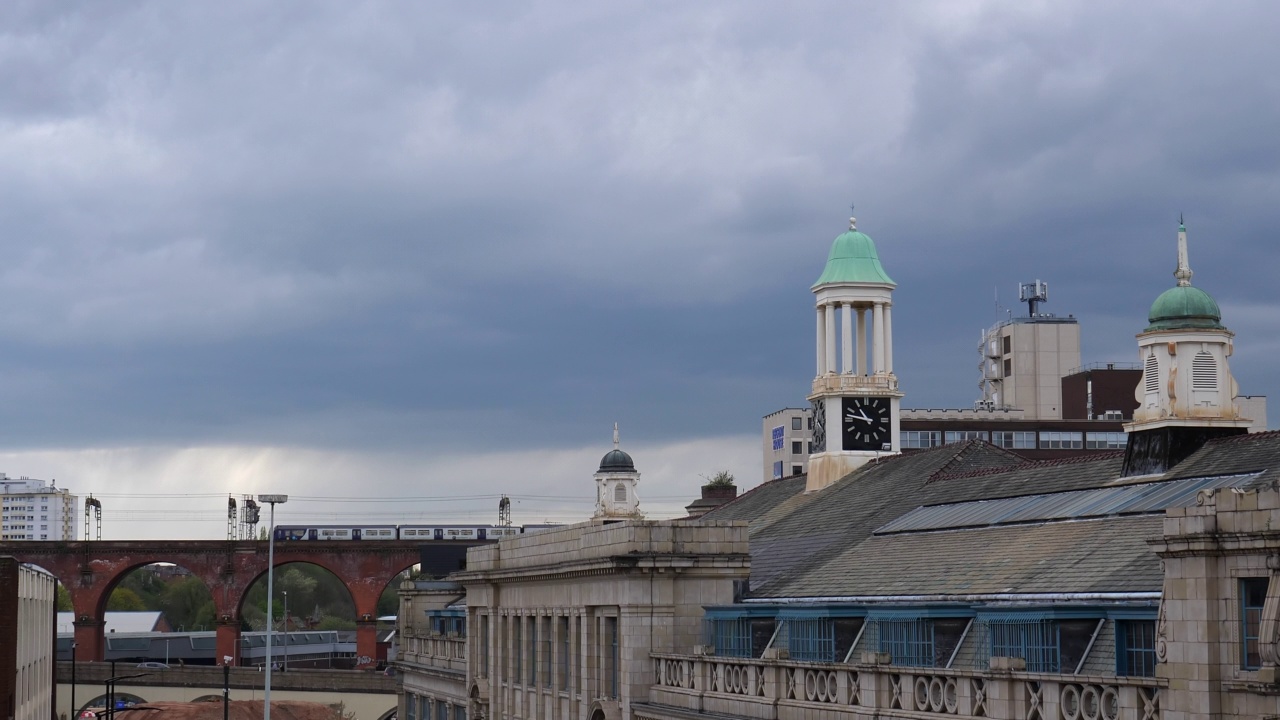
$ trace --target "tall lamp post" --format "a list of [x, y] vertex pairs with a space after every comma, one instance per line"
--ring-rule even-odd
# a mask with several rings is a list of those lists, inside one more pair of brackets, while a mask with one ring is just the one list
[[267, 621], [266, 660], [264, 690], [264, 720], [270, 720], [271, 705], [272, 653], [272, 640], [274, 619], [273, 610], [274, 584], [274, 515], [275, 505], [287, 502], [288, 496], [283, 494], [260, 494], [257, 499], [261, 503], [268, 503], [271, 507], [269, 522], [269, 555], [267, 605]]
[[289, 622], [288, 599], [288, 591], [282, 591], [283, 598], [284, 616], [283, 628], [284, 632], [284, 650], [283, 671], [287, 672], [288, 668], [289, 652], [288, 648], [289, 642]]
[[77, 643], [73, 641], [71, 644], [71, 696], [70, 700], [71, 704], [71, 716], [72, 720], [77, 720], [80, 711], [76, 705], [76, 655]]

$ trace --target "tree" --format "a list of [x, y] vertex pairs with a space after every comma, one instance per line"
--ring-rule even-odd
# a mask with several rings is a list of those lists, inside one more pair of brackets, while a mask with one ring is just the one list
[[147, 608], [143, 601], [135, 591], [125, 587], [116, 587], [109, 597], [106, 609], [109, 611], [145, 611]]
[[69, 592], [63, 584], [59, 583], [56, 589], [56, 610], [61, 612], [74, 611], [73, 604]]
[[158, 607], [163, 611], [171, 626], [175, 628], [193, 629], [198, 626], [209, 628], [214, 624], [216, 615], [211, 595], [203, 581], [193, 576], [186, 576], [170, 582], [161, 593]]

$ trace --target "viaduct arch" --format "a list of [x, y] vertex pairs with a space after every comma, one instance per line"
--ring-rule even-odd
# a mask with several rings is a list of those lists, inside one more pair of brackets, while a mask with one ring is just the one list
[[[75, 660], [95, 661], [104, 659], [104, 616], [109, 593], [131, 570], [154, 563], [171, 563], [185, 568], [205, 583], [213, 599], [217, 620], [217, 658], [234, 657], [240, 634], [243, 598], [251, 585], [268, 570], [268, 542], [255, 540], [225, 541], [151, 541], [19, 542], [0, 545], [0, 552], [49, 571], [67, 588], [74, 607]], [[315, 564], [333, 573], [350, 592], [356, 611], [357, 655], [371, 663], [376, 654], [376, 606], [383, 589], [400, 573], [423, 561], [433, 549], [454, 556], [478, 542], [436, 541], [429, 546], [398, 540], [362, 542], [332, 542], [312, 541], [276, 543], [274, 560], [276, 566], [299, 562]]]

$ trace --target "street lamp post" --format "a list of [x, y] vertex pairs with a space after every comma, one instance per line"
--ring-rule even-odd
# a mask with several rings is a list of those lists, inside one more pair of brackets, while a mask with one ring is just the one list
[[72, 720], [77, 720], [79, 713], [78, 708], [76, 705], [76, 655], [77, 643], [73, 641], [71, 645], [71, 714]]
[[283, 671], [288, 672], [289, 648], [289, 622], [288, 599], [288, 591], [282, 591], [284, 612], [284, 621], [283, 625], [284, 633], [284, 648]]
[[269, 522], [269, 553], [268, 568], [266, 656], [264, 691], [264, 720], [270, 720], [271, 704], [272, 654], [272, 641], [274, 617], [273, 612], [274, 582], [274, 515], [275, 505], [287, 502], [288, 496], [283, 494], [259, 494], [258, 502], [270, 504], [271, 508]]

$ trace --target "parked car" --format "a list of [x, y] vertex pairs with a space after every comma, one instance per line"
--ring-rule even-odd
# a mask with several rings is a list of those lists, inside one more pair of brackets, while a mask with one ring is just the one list
[[151, 669], [170, 669], [169, 665], [161, 662], [151, 661], [139, 663], [137, 666], [138, 668]]

